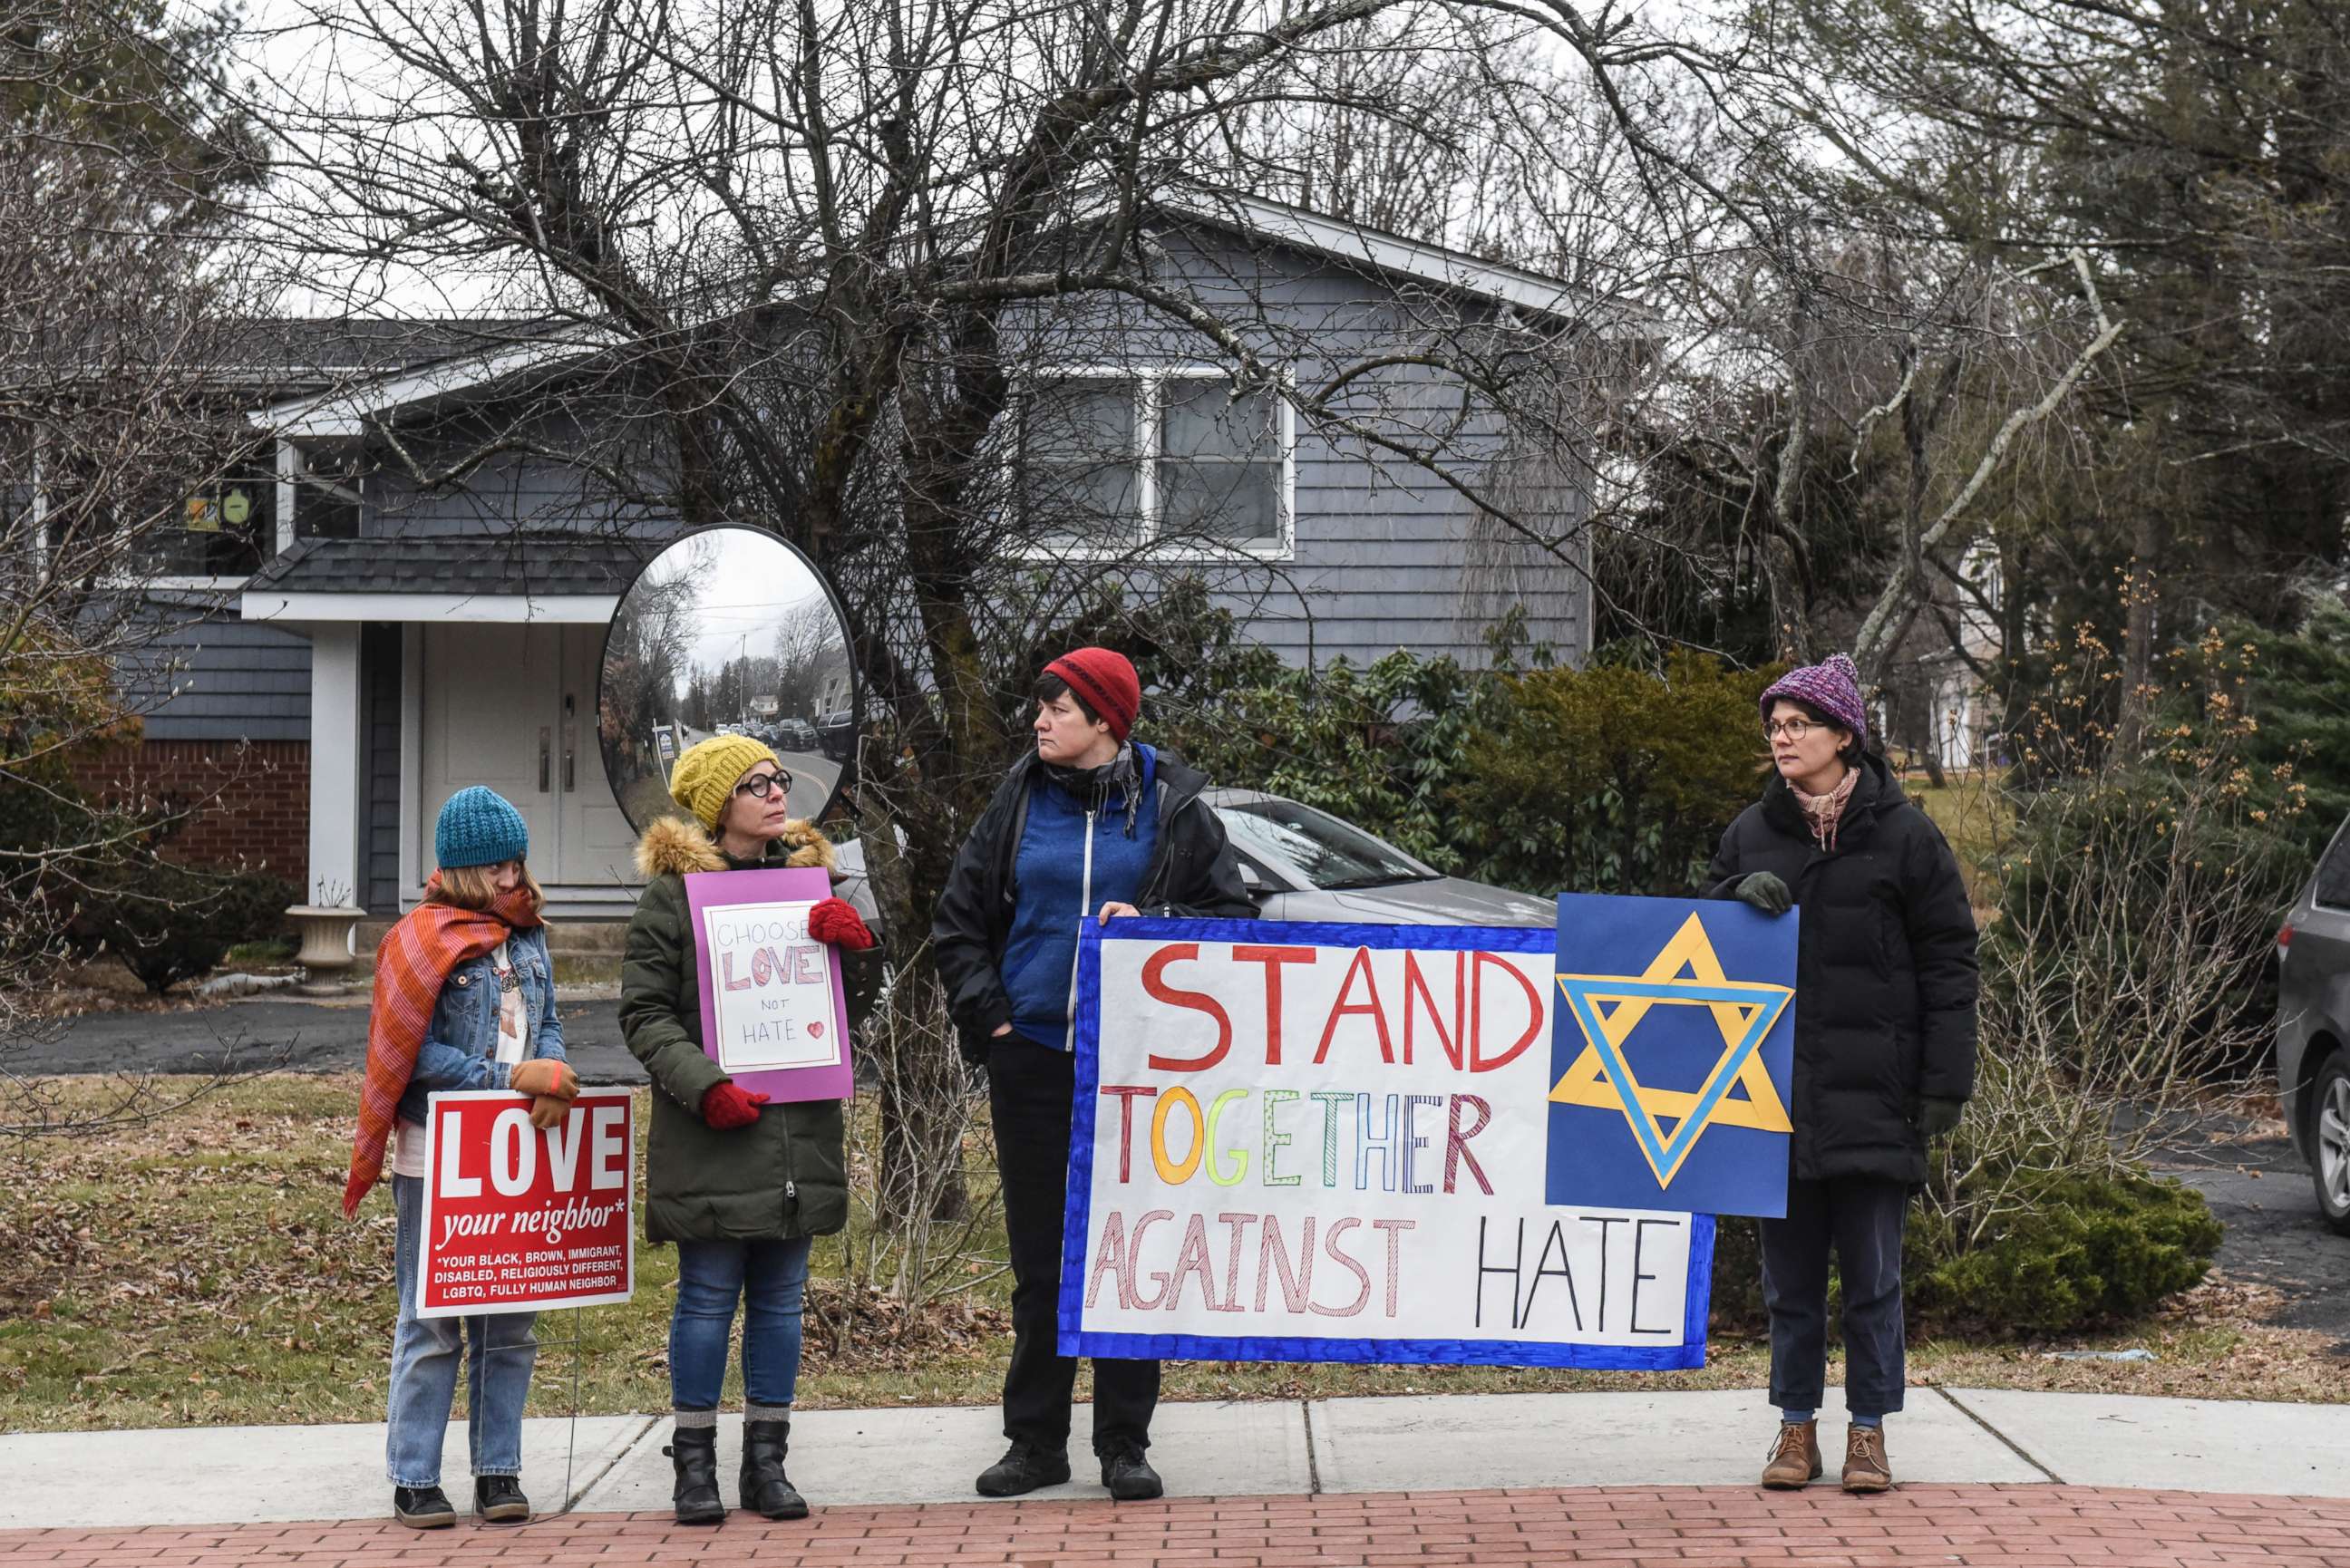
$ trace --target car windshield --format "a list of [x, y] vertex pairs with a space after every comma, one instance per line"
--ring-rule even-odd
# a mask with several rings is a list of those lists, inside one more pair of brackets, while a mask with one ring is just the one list
[[1284, 799], [1264, 799], [1221, 807], [1218, 813], [1236, 850], [1314, 889], [1334, 891], [1430, 879], [1440, 875], [1393, 847], [1323, 812]]

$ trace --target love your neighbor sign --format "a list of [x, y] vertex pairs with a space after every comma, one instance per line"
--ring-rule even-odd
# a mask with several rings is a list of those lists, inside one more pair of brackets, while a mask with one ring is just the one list
[[581, 1306], [627, 1301], [633, 1293], [634, 1228], [631, 1222], [633, 1132], [629, 1092], [624, 1088], [583, 1089], [562, 1123], [543, 1131], [530, 1126], [531, 1097], [508, 1091], [443, 1091], [428, 1096], [427, 1174], [421, 1210], [421, 1265], [417, 1272], [417, 1316], [434, 1317]]
[[1533, 1365], [1659, 1369], [1702, 1366], [1714, 1229], [1711, 1216], [1553, 1199], [1548, 1189], [1556, 935], [1552, 930], [1128, 919], [1088, 926], [1079, 953], [1075, 1123], [1059, 1311], [1061, 1354], [1128, 1357]]

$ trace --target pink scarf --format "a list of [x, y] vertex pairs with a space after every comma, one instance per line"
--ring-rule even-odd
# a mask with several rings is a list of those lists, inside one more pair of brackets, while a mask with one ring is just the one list
[[1860, 771], [1856, 767], [1847, 766], [1841, 781], [1833, 790], [1824, 794], [1811, 794], [1791, 783], [1790, 789], [1807, 817], [1816, 841], [1824, 851], [1833, 852], [1835, 846], [1837, 826], [1856, 784]]

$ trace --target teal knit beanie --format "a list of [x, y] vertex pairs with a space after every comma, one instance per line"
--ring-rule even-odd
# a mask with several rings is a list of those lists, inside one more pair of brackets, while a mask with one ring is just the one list
[[438, 867], [448, 869], [491, 865], [527, 856], [527, 825], [515, 805], [486, 786], [474, 785], [457, 791], [442, 808], [436, 824], [435, 856]]

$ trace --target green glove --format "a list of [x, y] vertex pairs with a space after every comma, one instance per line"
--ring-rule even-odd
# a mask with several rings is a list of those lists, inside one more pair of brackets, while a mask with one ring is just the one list
[[1741, 879], [1734, 889], [1733, 897], [1762, 913], [1774, 918], [1787, 913], [1794, 906], [1793, 895], [1784, 881], [1773, 873], [1765, 871], [1747, 875]]
[[1963, 1100], [1929, 1096], [1920, 1101], [1919, 1127], [1929, 1140], [1945, 1137], [1954, 1132], [1960, 1123], [1965, 1106]]

